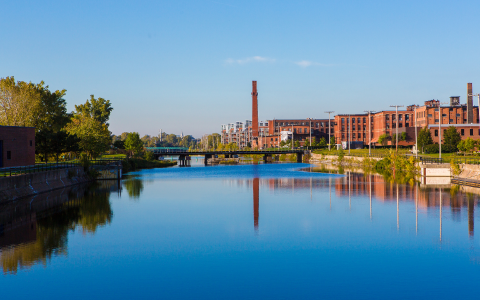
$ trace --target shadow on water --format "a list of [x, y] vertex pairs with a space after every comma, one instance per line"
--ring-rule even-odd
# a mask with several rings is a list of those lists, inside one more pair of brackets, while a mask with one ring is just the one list
[[117, 181], [103, 181], [98, 183], [76, 186], [22, 199], [18, 201], [0, 206], [0, 262], [4, 273], [16, 274], [18, 270], [28, 268], [40, 263], [46, 266], [53, 256], [66, 256], [68, 252], [68, 233], [81, 228], [82, 234], [95, 234], [98, 229], [111, 223], [113, 216], [110, 201], [110, 194], [118, 189]]

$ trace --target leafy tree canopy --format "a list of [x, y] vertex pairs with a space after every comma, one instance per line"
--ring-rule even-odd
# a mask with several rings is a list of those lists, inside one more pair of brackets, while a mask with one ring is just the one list
[[109, 126], [108, 122], [110, 114], [113, 109], [111, 105], [110, 100], [106, 100], [102, 98], [95, 99], [94, 95], [92, 93], [89, 100], [87, 100], [85, 104], [75, 105], [76, 114], [90, 117], [96, 120], [102, 124]]
[[450, 126], [447, 130], [446, 128], [443, 139], [443, 144], [452, 146], [457, 147], [461, 140], [461, 136], [454, 126]]

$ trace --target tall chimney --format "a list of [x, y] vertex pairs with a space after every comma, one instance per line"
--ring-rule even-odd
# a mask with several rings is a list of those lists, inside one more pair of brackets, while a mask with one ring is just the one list
[[254, 138], [258, 138], [258, 124], [259, 126], [258, 119], [258, 106], [257, 95], [258, 97], [257, 88], [257, 83], [256, 81], [252, 81], [252, 137]]
[[473, 119], [473, 106], [472, 87], [472, 83], [467, 83], [467, 123], [470, 124], [474, 122]]

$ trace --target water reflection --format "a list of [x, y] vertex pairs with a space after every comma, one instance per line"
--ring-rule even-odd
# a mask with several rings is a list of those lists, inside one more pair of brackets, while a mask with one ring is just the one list
[[93, 185], [80, 185], [20, 200], [0, 207], [0, 261], [4, 273], [16, 274], [19, 269], [28, 268], [36, 264], [46, 265], [54, 256], [66, 256], [68, 252], [68, 232], [81, 228], [83, 234], [95, 234], [98, 228], [111, 223], [113, 215], [109, 199], [112, 191], [118, 190], [117, 181], [104, 181]]
[[223, 181], [239, 186], [251, 186], [253, 193], [253, 208], [254, 230], [258, 232], [259, 222], [260, 188], [265, 188], [273, 192], [291, 190], [292, 194], [309, 189], [311, 199], [315, 190], [328, 189], [329, 197], [329, 208], [332, 209], [332, 186], [338, 198], [348, 198], [350, 211], [352, 207], [352, 198], [365, 196], [369, 197], [369, 216], [372, 221], [374, 217], [374, 201], [381, 203], [395, 202], [396, 206], [396, 225], [397, 231], [401, 229], [400, 203], [414, 202], [415, 211], [415, 232], [418, 233], [419, 228], [418, 217], [419, 209], [428, 212], [437, 210], [440, 224], [440, 241], [442, 237], [442, 224], [443, 208], [450, 207], [451, 219], [456, 222], [461, 222], [462, 208], [467, 211], [468, 221], [468, 233], [469, 237], [474, 237], [474, 217], [475, 207], [479, 207], [479, 195], [473, 193], [467, 188], [455, 186], [423, 186], [419, 184], [400, 184], [385, 181], [383, 176], [374, 174], [360, 174], [348, 172], [346, 176], [342, 177], [316, 178], [279, 178], [227, 179]]
[[137, 177], [132, 177], [125, 179], [123, 182], [123, 187], [126, 189], [128, 194], [130, 198], [134, 200], [139, 200], [140, 196], [144, 189], [144, 185], [143, 180]]

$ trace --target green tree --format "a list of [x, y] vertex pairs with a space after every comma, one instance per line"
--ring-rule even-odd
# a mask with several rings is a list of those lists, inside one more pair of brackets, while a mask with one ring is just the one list
[[406, 132], [402, 132], [399, 137], [399, 140], [402, 141], [406, 141], [407, 137], [407, 133]]
[[305, 147], [309, 147], [310, 145], [310, 143], [309, 138], [306, 138], [304, 144]]
[[457, 146], [460, 151], [464, 152], [464, 154], [465, 156], [467, 152], [472, 152], [476, 144], [475, 140], [474, 140], [469, 137], [469, 138], [466, 139], [459, 142]]
[[296, 147], [296, 148], [300, 147], [300, 143], [298, 140], [294, 142], [294, 147]]
[[460, 142], [461, 141], [461, 137], [459, 133], [456, 129], [455, 127], [451, 126], [447, 129], [446, 128], [443, 138], [443, 143], [444, 145], [448, 145], [452, 147], [457, 148], [457, 146]]
[[86, 152], [92, 159], [96, 157], [107, 150], [111, 144], [111, 137], [107, 125], [103, 124], [96, 120], [90, 117], [81, 115], [83, 116], [75, 116], [72, 120], [66, 127], [66, 131], [71, 135], [76, 135], [79, 139], [78, 144], [81, 150]]
[[432, 139], [430, 130], [426, 127], [422, 129], [421, 129], [418, 135], [417, 139], [418, 139], [417, 141], [419, 149], [422, 149], [422, 153], [424, 148], [427, 145], [433, 144], [433, 139]]
[[336, 137], [332, 136], [330, 138], [330, 143], [331, 145], [335, 145], [336, 143], [335, 138]]
[[85, 104], [75, 105], [76, 114], [81, 114], [81, 115], [90, 117], [96, 120], [102, 124], [109, 126], [108, 122], [111, 112], [114, 109], [111, 105], [110, 100], [106, 100], [102, 98], [95, 99], [94, 95], [92, 93], [89, 100], [87, 100]]
[[136, 132], [132, 132], [134, 133], [129, 133], [125, 141], [125, 149], [131, 152], [131, 154], [133, 154], [137, 155], [143, 148], [143, 143], [139, 136], [140, 135]]
[[325, 147], [327, 144], [326, 140], [323, 136], [318, 143], [318, 146], [323, 147]]
[[381, 136], [380, 134], [378, 141], [381, 145], [385, 145], [387, 141], [389, 136], [386, 134], [382, 134]]

